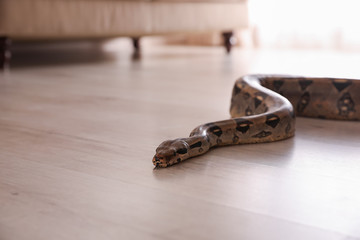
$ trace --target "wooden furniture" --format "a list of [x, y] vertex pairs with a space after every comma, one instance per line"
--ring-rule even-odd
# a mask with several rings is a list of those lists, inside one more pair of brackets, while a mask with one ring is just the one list
[[[4, 56], [6, 51], [9, 52], [8, 39], [19, 41], [24, 40], [79, 39], [115, 37], [122, 36], [132, 37], [136, 41], [134, 54], [138, 56], [139, 37], [144, 36], [177, 33], [191, 33], [215, 31], [223, 31], [227, 32], [247, 26], [247, 0], [188, 0], [184, 1], [174, 0], [75, 0], [71, 1], [67, 0], [0, 0], [0, 56], [0, 67], [10, 58]], [[225, 41], [227, 51], [229, 51], [230, 43], [226, 34]]]

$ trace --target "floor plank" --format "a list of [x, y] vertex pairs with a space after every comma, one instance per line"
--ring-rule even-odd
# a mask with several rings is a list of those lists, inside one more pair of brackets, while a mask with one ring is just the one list
[[[250, 73], [287, 73], [292, 74], [360, 77], [360, 72], [352, 63], [360, 59], [352, 53], [310, 51], [252, 50], [235, 49], [231, 56], [225, 55], [222, 48], [210, 48], [166, 46], [145, 47], [142, 61], [130, 61], [131, 52], [125, 48], [112, 47], [91, 56], [88, 48], [34, 50], [16, 52], [12, 70], [0, 75], [0, 239], [246, 239], [360, 239], [360, 174], [360, 127], [360, 123], [298, 118], [296, 137], [275, 143], [224, 147], [212, 150], [207, 154], [166, 169], [153, 169], [151, 159], [158, 144], [164, 140], [188, 135], [193, 128], [205, 122], [227, 118], [232, 85], [239, 76]], [[35, 53], [38, 58], [31, 58]]]

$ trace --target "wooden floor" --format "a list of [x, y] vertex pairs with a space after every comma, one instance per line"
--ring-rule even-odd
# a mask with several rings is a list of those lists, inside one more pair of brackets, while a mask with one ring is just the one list
[[45, 239], [274, 239], [360, 239], [360, 123], [298, 118], [296, 137], [276, 143], [234, 146], [215, 149], [202, 156], [165, 169], [154, 169], [151, 161], [157, 145], [164, 140], [187, 136], [193, 128], [205, 122], [227, 118], [232, 85], [238, 76], [250, 73], [278, 73], [354, 77], [360, 77], [360, 54], [305, 51], [256, 51], [236, 49], [230, 56], [226, 56], [222, 48], [177, 47], [144, 47], [142, 61], [130, 61], [130, 49], [111, 43], [104, 51], [88, 46], [53, 48], [32, 48], [15, 51], [13, 69], [0, 74], [0, 240]]

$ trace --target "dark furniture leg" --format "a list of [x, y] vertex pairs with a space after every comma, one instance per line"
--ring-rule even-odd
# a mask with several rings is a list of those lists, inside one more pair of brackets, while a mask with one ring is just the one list
[[234, 35], [232, 31], [228, 32], [224, 32], [222, 33], [224, 41], [224, 45], [226, 49], [226, 52], [229, 53], [230, 53], [232, 47], [235, 43], [235, 37], [232, 35]]
[[133, 59], [139, 59], [141, 56], [140, 38], [141, 37], [133, 37], [132, 40], [133, 45], [134, 49], [133, 55]]
[[3, 36], [0, 36], [0, 70], [4, 69], [5, 67], [9, 65], [11, 56], [10, 45], [11, 47], [11, 39], [7, 37]]

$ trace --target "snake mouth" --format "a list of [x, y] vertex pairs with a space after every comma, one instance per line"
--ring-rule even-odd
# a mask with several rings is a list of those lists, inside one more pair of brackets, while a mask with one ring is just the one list
[[152, 161], [154, 166], [157, 167], [167, 167], [167, 164], [164, 158], [156, 155], [154, 156]]

